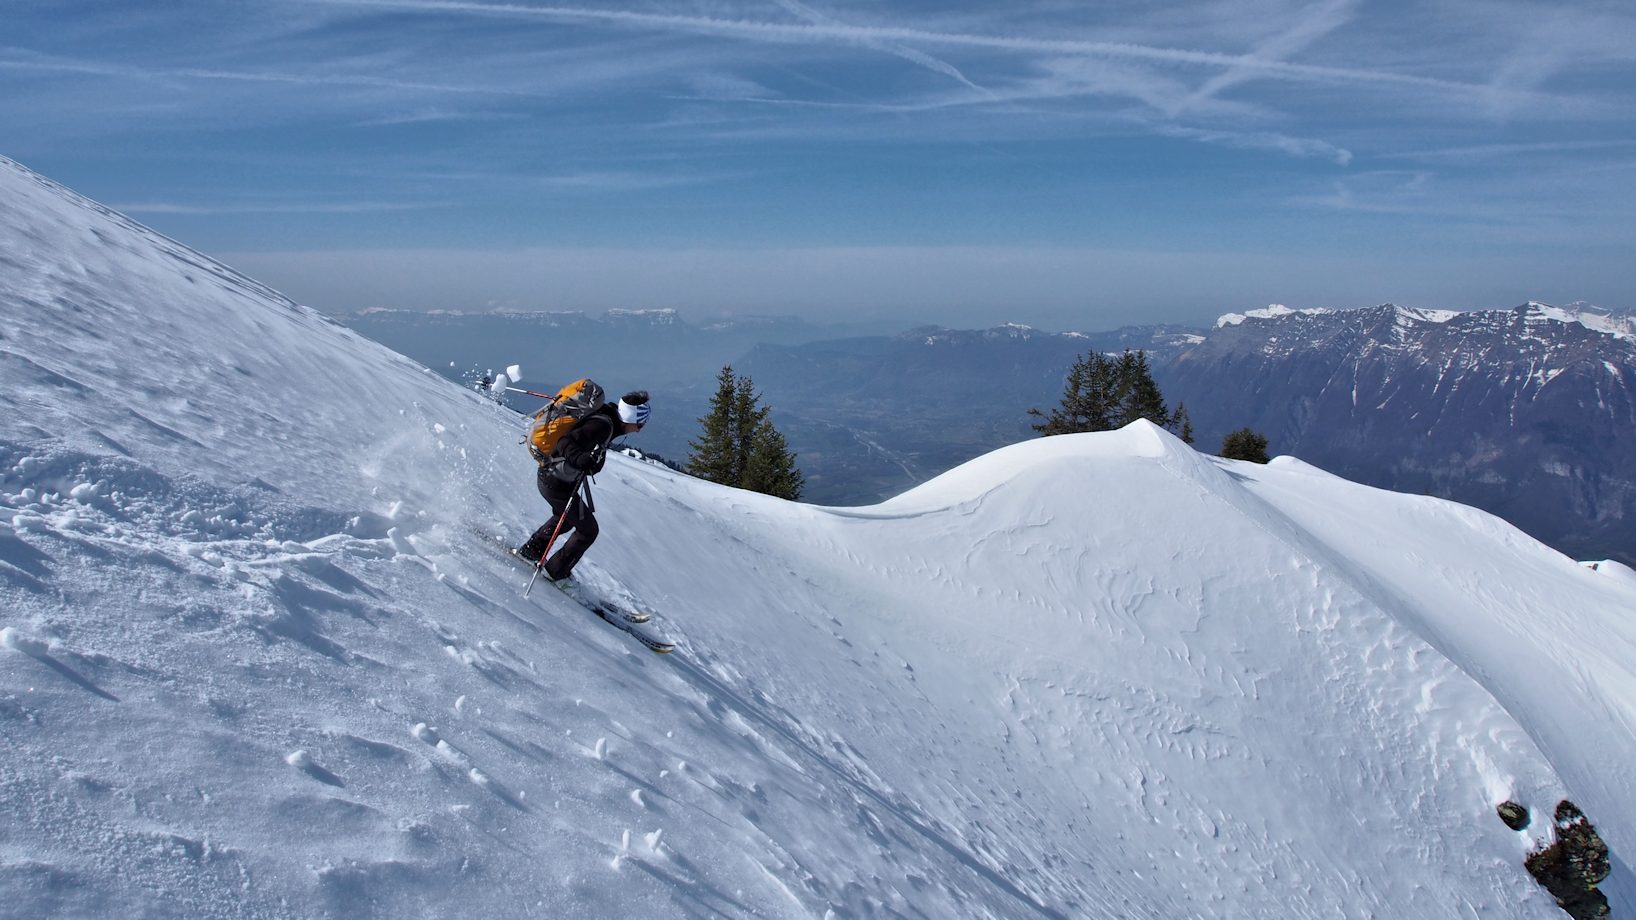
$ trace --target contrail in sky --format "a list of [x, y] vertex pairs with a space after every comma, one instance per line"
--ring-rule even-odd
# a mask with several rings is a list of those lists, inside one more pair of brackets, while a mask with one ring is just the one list
[[1255, 71], [1269, 77], [1312, 81], [1398, 85], [1466, 95], [1493, 95], [1493, 86], [1373, 70], [1295, 63], [1244, 55], [1150, 46], [1132, 43], [1038, 38], [937, 31], [903, 27], [849, 25], [838, 23], [801, 24], [558, 6], [532, 6], [509, 3], [480, 3], [463, 0], [308, 0], [326, 5], [435, 13], [452, 13], [606, 23], [636, 28], [665, 29], [754, 40], [800, 43], [846, 43], [866, 46], [885, 41], [1000, 50], [1118, 58]]

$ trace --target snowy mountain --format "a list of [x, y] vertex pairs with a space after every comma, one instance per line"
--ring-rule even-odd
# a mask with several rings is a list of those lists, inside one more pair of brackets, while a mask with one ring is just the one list
[[1544, 309], [1554, 309], [1560, 311], [1568, 319], [1594, 329], [1610, 333], [1623, 338], [1636, 338], [1636, 311], [1607, 309], [1583, 302], [1577, 302], [1554, 308], [1541, 304], [1531, 304]]
[[1513, 309], [1466, 312], [1422, 310], [1390, 305], [1352, 311], [1271, 309], [1224, 316], [1204, 342], [1180, 355], [1160, 372], [1167, 394], [1186, 399], [1202, 445], [1216, 445], [1227, 431], [1247, 425], [1267, 435], [1274, 449], [1298, 455], [1318, 466], [1377, 486], [1454, 498], [1500, 515], [1548, 543], [1573, 554], [1611, 555], [1636, 564], [1636, 352], [1631, 319], [1602, 311], [1528, 303]]
[[[474, 533], [522, 534], [542, 517], [513, 416], [406, 359], [6, 160], [0, 160], [0, 852], [0, 917], [1348, 917], [1563, 917], [1521, 863], [1552, 836], [1549, 812], [1565, 796], [1584, 808], [1612, 849], [1614, 916], [1636, 907], [1627, 860], [1636, 843], [1636, 574], [1614, 562], [1586, 568], [1473, 508], [1355, 485], [1288, 457], [1264, 467], [1205, 458], [1153, 427], [1031, 441], [988, 454], [877, 506], [825, 509], [729, 490], [616, 455], [596, 484], [603, 536], [586, 560], [586, 584], [647, 603], [679, 650], [656, 657], [548, 588], [522, 598], [523, 573]], [[1495, 812], [1509, 798], [1534, 811], [1526, 830], [1511, 831]]]

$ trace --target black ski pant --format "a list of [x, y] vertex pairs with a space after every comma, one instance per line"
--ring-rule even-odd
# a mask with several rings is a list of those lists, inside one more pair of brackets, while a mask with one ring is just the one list
[[599, 529], [593, 511], [583, 499], [575, 496], [576, 488], [552, 475], [546, 467], [542, 466], [537, 479], [537, 487], [550, 506], [553, 514], [518, 551], [523, 558], [537, 562], [549, 549], [552, 536], [573, 531], [568, 539], [544, 564], [544, 572], [549, 579], [558, 580], [568, 577], [581, 558], [598, 537]]

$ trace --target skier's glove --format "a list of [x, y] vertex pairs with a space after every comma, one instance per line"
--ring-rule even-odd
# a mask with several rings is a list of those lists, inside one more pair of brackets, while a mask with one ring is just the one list
[[605, 452], [601, 450], [584, 452], [573, 458], [571, 465], [582, 473], [593, 475], [601, 471], [605, 463]]

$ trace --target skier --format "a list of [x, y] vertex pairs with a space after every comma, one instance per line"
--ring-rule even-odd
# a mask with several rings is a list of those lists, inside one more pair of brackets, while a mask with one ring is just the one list
[[[644, 391], [634, 391], [583, 416], [559, 439], [546, 460], [538, 466], [537, 487], [552, 509], [552, 516], [514, 553], [531, 564], [540, 565], [547, 578], [553, 581], [567, 579], [578, 562], [600, 533], [586, 480], [603, 469], [607, 449], [615, 438], [642, 430], [650, 413], [649, 395]], [[544, 558], [557, 534], [570, 530], [574, 533], [548, 561]]]

